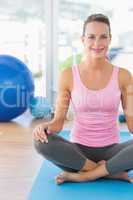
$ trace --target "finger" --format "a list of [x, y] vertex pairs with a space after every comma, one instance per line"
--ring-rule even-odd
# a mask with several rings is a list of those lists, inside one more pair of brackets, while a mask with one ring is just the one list
[[39, 134], [39, 135], [41, 142], [45, 142], [48, 143], [48, 139], [46, 133], [45, 135], [44, 131], [40, 133]]
[[48, 143], [47, 135], [45, 133], [42, 126], [40, 125], [38, 126], [37, 126], [33, 132], [33, 133], [35, 140], [41, 140], [39, 141], [44, 142]]
[[33, 135], [34, 133], [34, 137], [37, 141], [38, 140], [42, 139], [41, 132], [40, 133], [40, 128], [38, 127], [34, 130]]
[[40, 136], [38, 131], [37, 130], [34, 134], [35, 141], [36, 140], [40, 140]]

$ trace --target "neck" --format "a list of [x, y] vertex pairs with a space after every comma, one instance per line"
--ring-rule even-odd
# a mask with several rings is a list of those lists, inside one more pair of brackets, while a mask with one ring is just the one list
[[83, 64], [85, 69], [94, 70], [102, 70], [105, 66], [105, 65], [109, 64], [108, 60], [105, 58], [95, 58], [97, 59], [91, 58], [84, 58], [83, 56], [83, 59], [82, 64]]

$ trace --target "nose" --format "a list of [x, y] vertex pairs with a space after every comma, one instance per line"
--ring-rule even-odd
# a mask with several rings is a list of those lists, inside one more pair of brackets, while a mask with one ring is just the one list
[[101, 43], [101, 42], [99, 38], [96, 38], [94, 42], [94, 44], [97, 48]]

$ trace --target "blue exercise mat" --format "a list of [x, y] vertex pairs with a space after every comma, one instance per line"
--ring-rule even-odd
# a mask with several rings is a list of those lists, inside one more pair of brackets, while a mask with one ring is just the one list
[[[57, 167], [48, 161], [44, 160], [43, 164], [35, 181], [32, 188], [31, 192], [30, 192], [28, 200], [81, 200], [120, 200], [133, 200], [133, 184], [131, 183], [126, 182], [117, 180], [101, 179], [92, 182], [82, 183], [67, 183], [60, 185], [56, 185], [54, 179], [54, 178], [57, 174], [61, 172], [61, 170]], [[131, 139], [131, 135], [127, 132], [123, 132], [119, 135], [121, 135], [121, 142], [127, 141], [127, 140]], [[62, 131], [61, 134], [63, 137], [68, 138], [69, 132], [70, 131]]]

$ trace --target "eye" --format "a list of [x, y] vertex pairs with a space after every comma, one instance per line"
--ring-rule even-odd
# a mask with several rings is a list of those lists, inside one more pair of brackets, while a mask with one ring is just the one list
[[91, 35], [93, 36], [87, 36], [88, 39], [95, 39], [95, 36]]
[[103, 35], [102, 34], [101, 39], [107, 39], [109, 37], [107, 35]]

